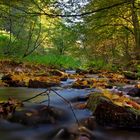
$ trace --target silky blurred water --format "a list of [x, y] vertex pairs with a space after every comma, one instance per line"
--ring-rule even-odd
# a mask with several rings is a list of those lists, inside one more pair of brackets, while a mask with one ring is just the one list
[[[68, 120], [61, 122], [57, 124], [41, 125], [37, 127], [29, 127], [14, 123], [11, 123], [7, 121], [3, 120], [0, 119], [0, 140], [49, 140], [51, 139], [47, 139], [47, 135], [51, 133], [59, 128], [64, 127], [68, 127], [72, 124], [76, 124], [76, 121], [68, 103], [67, 103], [61, 98], [59, 96], [52, 92], [50, 92], [50, 105], [53, 106], [66, 110], [68, 114], [69, 118]], [[95, 136], [94, 140], [140, 140], [140, 135], [139, 130], [122, 130], [109, 128], [105, 128], [97, 126], [93, 132]], [[0, 100], [5, 100], [9, 98], [10, 97], [16, 98], [20, 100], [25, 100], [34, 96], [46, 90], [47, 89], [38, 89], [26, 88], [2, 87], [4, 88], [0, 88]], [[56, 87], [54, 88], [57, 93], [63, 97], [68, 101], [78, 102], [75, 100], [80, 96], [84, 96], [88, 94], [92, 91], [94, 91], [94, 89], [80, 89], [64, 88], [65, 86], [70, 85], [73, 81], [72, 79], [68, 79], [66, 82], [62, 82], [62, 87]], [[87, 110], [81, 110], [75, 109], [74, 112], [75, 110], [76, 117], [80, 120], [88, 117], [91, 116], [91, 112]], [[47, 102], [48, 96], [45, 94], [41, 95], [36, 98], [29, 101], [33, 103], [38, 103], [42, 102], [47, 105], [48, 101]]]

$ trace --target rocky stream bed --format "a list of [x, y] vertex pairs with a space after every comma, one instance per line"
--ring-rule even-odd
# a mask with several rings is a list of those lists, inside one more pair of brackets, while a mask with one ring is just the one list
[[[0, 134], [2, 140], [140, 140], [139, 126], [140, 118], [139, 120], [140, 86], [138, 79], [134, 79], [119, 73], [115, 73], [104, 71], [95, 72], [94, 70], [86, 71], [61, 70], [49, 69], [43, 66], [37, 67], [23, 66], [23, 64], [11, 64], [6, 66], [1, 71], [1, 80], [0, 97], [1, 101], [0, 106]], [[101, 101], [95, 112], [96, 99], [101, 100]], [[93, 97], [96, 94], [101, 95], [101, 98]], [[130, 112], [125, 110], [130, 109], [137, 112]], [[130, 123], [124, 123], [128, 121]]]

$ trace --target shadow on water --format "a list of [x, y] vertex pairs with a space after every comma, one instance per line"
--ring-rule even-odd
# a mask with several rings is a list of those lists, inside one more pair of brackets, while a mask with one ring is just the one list
[[[39, 125], [41, 126], [35, 127], [27, 127], [19, 124], [13, 123], [11, 123], [7, 121], [0, 120], [0, 134], [1, 140], [52, 140], [47, 138], [47, 134], [52, 134], [60, 128], [63, 127], [67, 127], [73, 124], [76, 124], [75, 119], [69, 106], [69, 104], [65, 103], [60, 97], [53, 93], [50, 93], [51, 103], [52, 106], [55, 106], [63, 109], [66, 110], [68, 117], [69, 115], [68, 120], [65, 120], [57, 124]], [[121, 130], [115, 129], [98, 127], [98, 125], [93, 132], [95, 135], [95, 140], [140, 140], [140, 135], [139, 131], [125, 130]], [[45, 89], [39, 89], [19, 88], [0, 88], [0, 96], [1, 100], [8, 99], [9, 97], [13, 97], [22, 100], [24, 100], [36, 95], [41, 92], [45, 91]], [[68, 100], [70, 101], [77, 102], [77, 97], [85, 95], [91, 91], [84, 89], [60, 89], [56, 91]], [[75, 108], [74, 112], [75, 110], [76, 115], [79, 120], [89, 117], [92, 113], [87, 110], [76, 110]], [[41, 102], [45, 100], [47, 100], [47, 95], [43, 94], [45, 95], [40, 96], [35, 99], [31, 100], [31, 102]], [[47, 105], [47, 101], [42, 103]]]

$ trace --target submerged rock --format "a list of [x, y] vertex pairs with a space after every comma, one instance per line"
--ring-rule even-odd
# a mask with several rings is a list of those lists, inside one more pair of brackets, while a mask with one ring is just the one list
[[[73, 124], [67, 127], [62, 127], [56, 130], [47, 137], [48, 139], [52, 139], [53, 136], [53, 140], [90, 140], [94, 138], [94, 132], [92, 130], [94, 129], [91, 129], [85, 126], [85, 124], [75, 125], [77, 124]], [[90, 125], [94, 124], [92, 123], [94, 122], [90, 122]]]
[[37, 105], [33, 106], [30, 106], [21, 108], [20, 110], [16, 110], [14, 114], [10, 117], [9, 121], [19, 123], [25, 125], [32, 126], [42, 124], [46, 124], [50, 123], [51, 124], [58, 123], [58, 121], [61, 121], [66, 119], [67, 117], [66, 112], [64, 110], [50, 106], [44, 105]]

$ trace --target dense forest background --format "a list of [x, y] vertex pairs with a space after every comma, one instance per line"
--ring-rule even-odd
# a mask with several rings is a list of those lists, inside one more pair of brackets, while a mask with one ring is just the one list
[[75, 0], [5, 0], [0, 0], [0, 59], [12, 59], [20, 61], [26, 61], [34, 63], [46, 64], [53, 67], [74, 68], [87, 68], [94, 67], [98, 69], [112, 69], [110, 70], [127, 69], [136, 70], [140, 72], [140, 1], [138, 0]]

